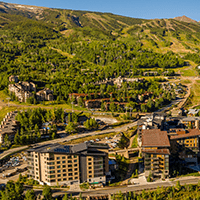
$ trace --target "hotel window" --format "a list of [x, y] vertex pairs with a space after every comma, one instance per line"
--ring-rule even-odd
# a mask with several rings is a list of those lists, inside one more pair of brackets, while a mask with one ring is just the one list
[[57, 157], [57, 160], [61, 159], [59, 158], [61, 157]]
[[58, 179], [58, 181], [61, 181], [61, 179]]
[[92, 171], [89, 171], [89, 173], [92, 173]]
[[57, 166], [57, 168], [61, 168], [61, 166]]
[[71, 159], [72, 157], [73, 156], [68, 156], [68, 159]]
[[89, 162], [88, 165], [91, 165], [93, 163]]
[[63, 172], [66, 172], [66, 169], [64, 169]]
[[63, 178], [63, 181], [66, 181], [66, 178]]
[[68, 165], [68, 168], [71, 168], [72, 166], [73, 165]]
[[79, 172], [75, 172], [74, 175], [77, 175], [78, 173]]
[[65, 159], [65, 157], [65, 156], [61, 158], [64, 159]]
[[62, 163], [65, 163], [65, 161], [62, 161]]
[[87, 168], [92, 169], [92, 167], [89, 167]]
[[61, 174], [58, 174], [57, 177], [61, 177]]
[[63, 174], [63, 176], [66, 176], [66, 174]]
[[69, 177], [69, 180], [73, 180], [72, 176], [70, 179]]
[[78, 166], [76, 165], [78, 164], [74, 164], [74, 167]]
[[88, 157], [88, 161], [91, 161], [93, 159], [89, 158]]
[[60, 173], [61, 171], [62, 170], [57, 170], [57, 173]]
[[60, 161], [57, 161], [57, 164], [60, 164]]
[[72, 161], [70, 160], [68, 160], [68, 163], [72, 163]]
[[78, 169], [79, 168], [75, 168], [74, 171], [77, 171]]
[[76, 162], [77, 162], [77, 160], [77, 159], [73, 161]]
[[71, 172], [73, 170], [71, 169], [67, 170]]
[[67, 166], [65, 165], [61, 166], [64, 168]]
[[77, 158], [77, 155], [74, 155], [74, 158]]
[[70, 173], [69, 172], [68, 176], [72, 176], [74, 174]]

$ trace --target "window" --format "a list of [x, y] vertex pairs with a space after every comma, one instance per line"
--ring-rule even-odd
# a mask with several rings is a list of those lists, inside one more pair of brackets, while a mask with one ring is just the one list
[[74, 174], [70, 173], [69, 172], [68, 176], [72, 176]]
[[68, 168], [71, 168], [72, 166], [73, 165], [68, 165]]
[[57, 170], [57, 173], [60, 173], [61, 171], [62, 170]]
[[77, 158], [77, 155], [74, 155], [74, 158]]
[[74, 171], [77, 171], [78, 169], [79, 168], [75, 168]]
[[61, 179], [58, 179], [58, 181], [61, 181]]
[[88, 165], [91, 165], [93, 163], [89, 162]]
[[57, 160], [60, 160], [60, 157], [57, 157]]
[[68, 159], [71, 159], [72, 157], [73, 156], [68, 156]]
[[79, 172], [75, 172], [74, 175], [77, 175], [78, 173]]
[[66, 168], [66, 165], [61, 166], [64, 168]]
[[75, 177], [75, 179], [78, 179], [78, 177]]
[[70, 160], [68, 160], [68, 163], [72, 163], [72, 161]]
[[92, 171], [89, 171], [89, 173], [92, 173]]
[[[92, 175], [89, 175], [89, 178], [92, 178]], [[89, 181], [91, 181], [90, 179]]]
[[66, 178], [63, 178], [63, 181], [66, 181]]
[[58, 174], [57, 177], [61, 177], [61, 174]]
[[92, 169], [92, 167], [89, 167], [87, 168]]
[[66, 172], [66, 169], [64, 169], [63, 172]]
[[50, 182], [55, 182], [55, 179], [51, 179], [53, 180], [50, 180]]
[[57, 166], [57, 168], [61, 168], [61, 166]]
[[63, 174], [63, 176], [66, 176], [66, 174]]
[[78, 164], [74, 164], [74, 167], [78, 166], [76, 165]]
[[91, 161], [93, 159], [89, 158], [88, 157], [88, 161]]
[[71, 169], [67, 170], [71, 172], [73, 170]]
[[57, 161], [57, 164], [60, 164], [60, 161]]
[[73, 161], [76, 162], [77, 162], [77, 160], [77, 159]]
[[65, 156], [61, 158], [64, 159], [65, 159], [65, 157]]
[[46, 177], [51, 178], [55, 178], [55, 175], [49, 175]]
[[69, 180], [73, 180], [73, 178], [69, 178]]
[[62, 161], [62, 163], [65, 163], [65, 161]]

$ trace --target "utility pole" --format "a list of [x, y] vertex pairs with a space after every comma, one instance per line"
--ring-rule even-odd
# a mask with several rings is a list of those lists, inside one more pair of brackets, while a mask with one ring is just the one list
[[73, 107], [74, 102], [72, 101], [71, 105], [72, 103], [72, 114], [74, 112]]

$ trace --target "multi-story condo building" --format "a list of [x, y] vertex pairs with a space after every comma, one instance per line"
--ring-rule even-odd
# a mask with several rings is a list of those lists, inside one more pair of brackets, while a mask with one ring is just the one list
[[199, 155], [200, 149], [200, 131], [197, 129], [190, 129], [188, 130], [178, 130], [176, 131], [176, 135], [174, 135], [170, 137], [171, 149], [171, 153], [176, 154], [178, 154], [180, 159], [184, 159], [187, 163], [196, 164], [196, 165], [200, 163], [200, 153]]
[[96, 182], [106, 183], [106, 173], [109, 172], [108, 157], [108, 145], [92, 143], [82, 143], [77, 145], [71, 146], [66, 146], [58, 144], [46, 145], [41, 146], [33, 148], [28, 150], [28, 160], [29, 176], [41, 183], [53, 186], [58, 184], [61, 185], [79, 184], [85, 182], [91, 183]]
[[186, 117], [181, 119], [180, 118], [180, 122], [179, 125], [180, 123], [183, 127], [191, 129], [199, 129], [200, 127], [200, 122], [199, 124], [200, 120], [200, 117]]
[[145, 176], [147, 177], [151, 173], [153, 177], [157, 177], [161, 178], [164, 176], [169, 176], [169, 157], [170, 153], [169, 148], [170, 148], [170, 144], [167, 132], [165, 131], [161, 131], [158, 129], [153, 129], [149, 130], [143, 130], [142, 133], [142, 151], [144, 158]]

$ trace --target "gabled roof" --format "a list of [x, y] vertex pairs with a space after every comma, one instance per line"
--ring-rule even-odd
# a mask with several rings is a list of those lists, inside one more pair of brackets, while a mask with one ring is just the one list
[[200, 130], [196, 129], [190, 129], [184, 134], [173, 136], [171, 136], [170, 139], [173, 140], [184, 138], [191, 137], [200, 136]]
[[162, 131], [159, 129], [152, 129], [148, 130], [143, 130], [142, 133], [142, 147], [170, 147], [170, 144], [168, 136], [167, 131]]
[[166, 155], [170, 155], [170, 153], [169, 149], [145, 149], [141, 151], [144, 153], [157, 154], [159, 154], [164, 155], [162, 154]]

